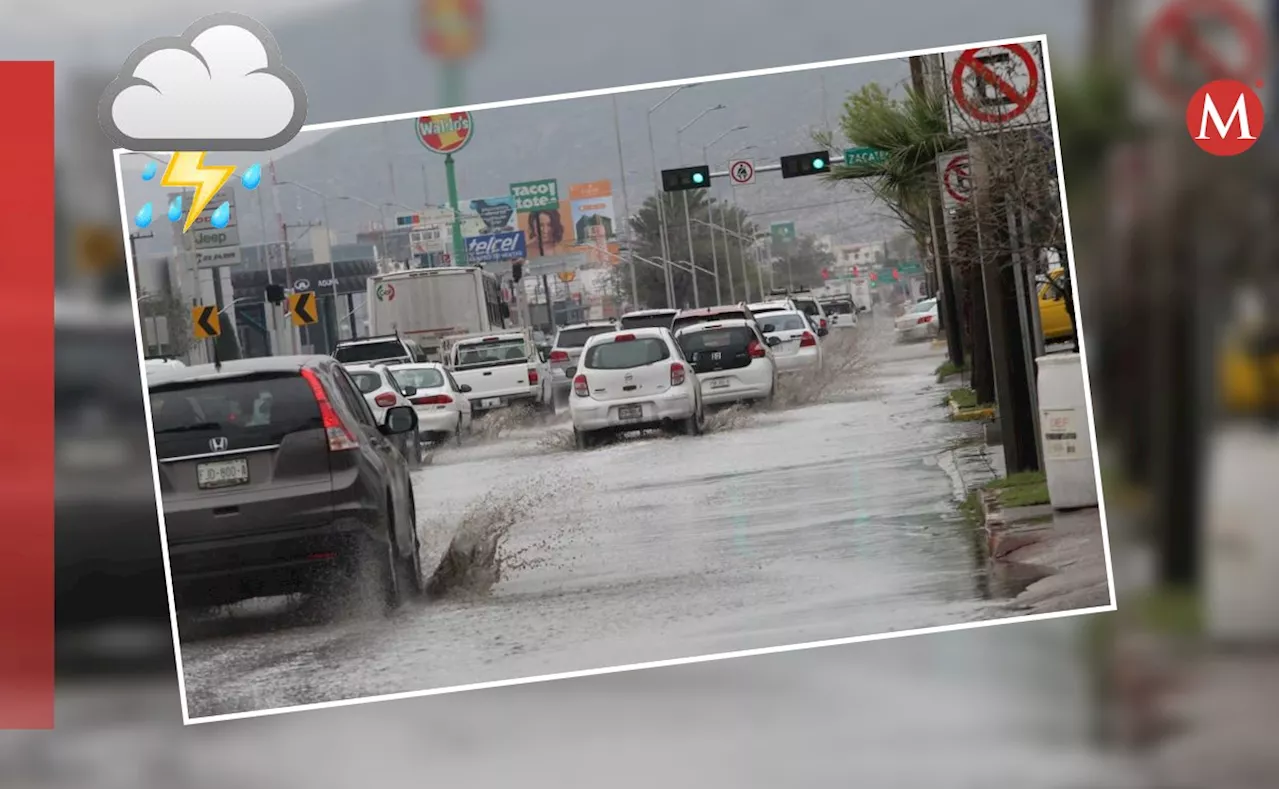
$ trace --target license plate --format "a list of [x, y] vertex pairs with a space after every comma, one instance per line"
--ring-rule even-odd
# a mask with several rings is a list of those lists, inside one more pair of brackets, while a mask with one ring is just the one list
[[719, 379], [714, 379], [710, 382], [712, 389], [722, 389], [730, 387], [730, 380], [726, 378], [721, 378]]
[[487, 398], [480, 401], [481, 408], [489, 409], [490, 408], [496, 408], [502, 405], [501, 398]]
[[619, 406], [618, 413], [619, 419], [624, 420], [637, 420], [642, 418], [643, 414], [643, 408], [639, 405]]
[[249, 481], [248, 459], [241, 458], [231, 460], [219, 461], [197, 464], [197, 475], [198, 487], [202, 489], [218, 488], [244, 484]]

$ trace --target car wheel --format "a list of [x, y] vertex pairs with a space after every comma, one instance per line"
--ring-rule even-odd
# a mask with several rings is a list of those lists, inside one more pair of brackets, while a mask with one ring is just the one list
[[405, 593], [404, 584], [407, 579], [401, 578], [401, 567], [402, 563], [398, 554], [395, 536], [394, 510], [388, 494], [387, 511], [387, 539], [376, 548], [368, 551], [374, 577], [378, 580], [381, 592], [384, 612], [388, 614], [393, 613], [403, 604]]
[[454, 433], [454, 442], [457, 447], [461, 447], [463, 443], [462, 416], [463, 415], [459, 414], [457, 424]]
[[412, 552], [410, 556], [403, 559], [405, 565], [406, 577], [412, 581], [414, 593], [420, 595], [426, 592], [428, 580], [422, 566], [421, 559], [421, 547], [416, 517], [416, 504], [413, 499], [412, 488], [409, 492], [409, 511]]

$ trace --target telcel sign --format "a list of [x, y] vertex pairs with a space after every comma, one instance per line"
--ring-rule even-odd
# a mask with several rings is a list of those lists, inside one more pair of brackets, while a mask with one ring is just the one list
[[474, 236], [467, 239], [466, 255], [468, 263], [484, 263], [522, 259], [526, 256], [525, 235], [523, 231], [516, 231], [485, 235]]

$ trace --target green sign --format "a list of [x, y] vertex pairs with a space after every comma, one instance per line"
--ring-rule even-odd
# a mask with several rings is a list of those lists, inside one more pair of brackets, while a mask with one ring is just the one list
[[882, 150], [868, 147], [849, 148], [844, 150], [844, 165], [849, 166], [871, 164], [882, 164], [887, 161], [888, 156], [887, 152]]
[[922, 275], [924, 272], [923, 264], [918, 261], [908, 261], [900, 264], [897, 267], [901, 274], [910, 276], [917, 275]]
[[510, 192], [515, 204], [517, 212], [525, 213], [543, 210], [550, 210], [554, 211], [559, 209], [558, 186], [556, 178], [510, 184]]
[[771, 224], [770, 229], [771, 239], [774, 244], [787, 244], [795, 241], [796, 235], [795, 222], [781, 222]]

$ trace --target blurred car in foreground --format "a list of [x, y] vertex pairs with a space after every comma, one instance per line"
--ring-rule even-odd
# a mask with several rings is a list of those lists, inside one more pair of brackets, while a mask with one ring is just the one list
[[703, 402], [697, 378], [669, 330], [661, 327], [596, 335], [586, 342], [573, 382], [573, 396], [570, 403], [576, 446], [580, 449], [590, 448], [604, 438], [627, 432], [661, 428], [693, 436], [701, 433], [704, 422]]
[[420, 441], [441, 443], [450, 440], [461, 446], [463, 433], [470, 429], [472, 422], [471, 407], [467, 395], [472, 389], [467, 385], [458, 383], [444, 366], [436, 363], [389, 365], [390, 372], [406, 387], [415, 390], [408, 400], [418, 414], [418, 429]]
[[894, 323], [895, 337], [898, 342], [915, 342], [935, 339], [939, 335], [938, 314], [938, 303], [936, 298], [929, 298], [917, 303], [909, 308], [900, 316], [896, 318]]
[[771, 401], [776, 390], [777, 370], [766, 338], [761, 335], [754, 321], [736, 320], [707, 324], [696, 324], [680, 330], [676, 336], [677, 344], [691, 365], [698, 380], [704, 405], [712, 405], [743, 402]]
[[418, 420], [412, 407], [389, 406], [380, 425], [343, 368], [329, 356], [253, 358], [169, 371], [151, 378], [149, 389], [175, 603], [180, 609], [225, 604], [257, 597], [324, 591], [333, 581], [376, 580], [388, 610], [398, 607], [409, 587], [424, 589], [412, 488], [407, 461], [388, 438], [416, 430]]
[[760, 329], [772, 351], [772, 357], [779, 372], [786, 373], [821, 369], [823, 360], [822, 350], [816, 336], [815, 328], [807, 315], [799, 311], [765, 313], [759, 317]]
[[680, 311], [673, 309], [649, 309], [635, 311], [624, 314], [619, 320], [618, 328], [625, 330], [640, 328], [661, 327], [671, 329], [674, 318]]

